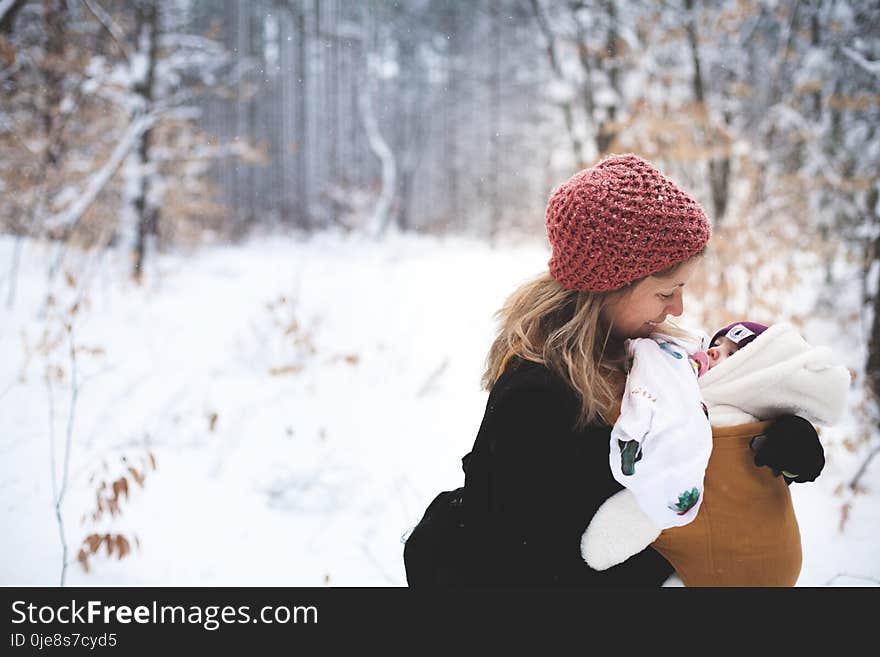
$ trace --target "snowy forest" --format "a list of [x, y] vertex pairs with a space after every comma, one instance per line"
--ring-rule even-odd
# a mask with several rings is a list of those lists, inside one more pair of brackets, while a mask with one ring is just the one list
[[848, 414], [839, 426], [819, 427], [828, 462], [820, 480], [792, 489], [805, 550], [801, 586], [880, 585], [880, 465], [880, 158], [880, 2], [862, 0], [0, 0], [0, 518], [11, 531], [2, 549], [0, 584], [403, 586], [402, 541], [437, 492], [462, 485], [461, 458], [473, 443], [487, 396], [478, 383], [494, 330], [493, 315], [516, 285], [547, 267], [544, 209], [552, 188], [608, 154], [632, 152], [652, 161], [703, 204], [714, 233], [699, 280], [688, 288], [685, 320], [708, 330], [738, 319], [793, 323], [809, 341], [830, 346], [852, 374]]

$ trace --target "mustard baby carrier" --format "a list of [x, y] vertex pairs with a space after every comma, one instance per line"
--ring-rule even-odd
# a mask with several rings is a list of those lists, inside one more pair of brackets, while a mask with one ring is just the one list
[[[658, 531], [639, 508], [630, 492], [626, 489], [608, 499], [595, 514], [582, 539], [581, 548], [585, 560], [592, 567], [600, 570], [613, 566], [650, 545], [670, 562], [686, 586], [794, 586], [799, 576], [803, 560], [800, 533], [788, 485], [769, 468], [756, 466], [750, 442], [770, 425], [769, 419], [784, 414], [796, 414], [814, 423], [834, 424], [843, 413], [850, 377], [846, 368], [832, 363], [831, 352], [827, 347], [812, 347], [788, 324], [777, 324], [767, 329], [748, 345], [700, 377], [700, 392], [707, 407], [712, 431], [712, 449], [704, 477], [704, 500], [695, 518], [688, 524]], [[613, 426], [618, 417], [610, 417]]]
[[685, 586], [794, 586], [799, 576], [802, 563], [801, 537], [788, 486], [782, 477], [775, 477], [770, 468], [755, 466], [749, 441], [763, 432], [770, 422], [758, 422], [725, 427], [713, 427], [712, 434], [713, 447], [704, 478], [704, 497], [698, 515], [687, 525], [665, 529], [651, 545], [674, 567]]

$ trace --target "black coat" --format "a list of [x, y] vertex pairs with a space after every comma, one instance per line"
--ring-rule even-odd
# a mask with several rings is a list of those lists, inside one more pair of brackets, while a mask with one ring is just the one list
[[575, 393], [546, 367], [513, 356], [491, 391], [473, 450], [463, 459], [465, 467], [464, 508], [471, 542], [468, 547], [469, 585], [493, 587], [658, 587], [674, 572], [669, 563], [650, 547], [607, 571], [594, 571], [584, 561], [579, 550], [582, 534], [600, 505], [623, 487], [611, 475], [608, 459], [611, 427], [599, 423], [578, 431], [573, 429], [580, 405]]

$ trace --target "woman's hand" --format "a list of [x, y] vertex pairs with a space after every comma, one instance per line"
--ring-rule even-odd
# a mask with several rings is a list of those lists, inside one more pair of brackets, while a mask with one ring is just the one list
[[825, 462], [824, 451], [815, 429], [809, 421], [794, 415], [783, 415], [776, 419], [768, 428], [765, 433], [752, 439], [750, 445], [754, 453], [754, 461], [757, 466], [769, 466], [776, 476], [783, 475], [787, 483], [794, 482], [801, 483], [814, 481], [819, 475], [824, 467]]

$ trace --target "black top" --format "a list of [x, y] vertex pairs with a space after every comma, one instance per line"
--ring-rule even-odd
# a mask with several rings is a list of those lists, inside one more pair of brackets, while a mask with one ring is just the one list
[[608, 463], [610, 427], [599, 422], [580, 431], [573, 428], [580, 410], [576, 393], [546, 367], [513, 356], [491, 391], [473, 450], [463, 460], [465, 471], [465, 511], [473, 534], [471, 581], [476, 586], [503, 587], [659, 587], [674, 571], [667, 561], [650, 547], [619, 565], [604, 571], [594, 571], [584, 561], [579, 550], [582, 535], [601, 503], [623, 488], [613, 477]]

